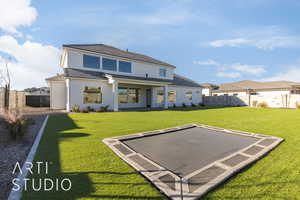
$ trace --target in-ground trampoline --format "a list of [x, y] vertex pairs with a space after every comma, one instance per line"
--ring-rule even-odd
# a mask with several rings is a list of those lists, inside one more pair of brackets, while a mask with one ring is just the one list
[[183, 126], [154, 131], [135, 134], [120, 137], [108, 138], [103, 140], [114, 152], [130, 165], [143, 175], [155, 186], [170, 199], [197, 199], [244, 167], [257, 160], [274, 148], [284, 139], [281, 138], [233, 130], [229, 130], [203, 125], [192, 124]]

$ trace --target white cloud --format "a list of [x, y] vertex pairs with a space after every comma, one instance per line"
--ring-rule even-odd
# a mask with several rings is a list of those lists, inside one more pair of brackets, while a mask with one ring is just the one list
[[261, 81], [275, 81], [282, 80], [291, 81], [300, 82], [300, 67], [294, 66], [295, 67], [291, 67], [287, 70], [283, 72], [278, 73], [273, 76], [267, 77], [260, 80]]
[[232, 64], [230, 67], [230, 68], [243, 73], [255, 75], [260, 75], [266, 72], [266, 70], [265, 70], [263, 65], [252, 65], [242, 64], [236, 63], [238, 64]]
[[217, 40], [210, 42], [209, 43], [210, 46], [215, 47], [222, 47], [224, 46], [235, 47], [239, 46], [243, 44], [247, 44], [249, 41], [243, 38], [237, 38], [235, 39], [221, 40]]
[[241, 77], [241, 73], [237, 72], [221, 72], [223, 71], [219, 72], [216, 74], [218, 77], [231, 78], [240, 78]]
[[300, 47], [300, 37], [286, 36], [276, 36], [278, 37], [274, 37], [263, 39], [250, 39], [240, 38], [224, 40], [217, 40], [210, 42], [209, 43], [210, 46], [215, 47], [225, 47], [223, 46], [233, 47], [250, 46], [265, 50], [272, 50], [276, 48], [298, 47]]
[[257, 27], [252, 29], [248, 29], [240, 30], [234, 32], [230, 39], [216, 40], [209, 42], [208, 45], [214, 47], [238, 47], [247, 46], [265, 50], [272, 50], [276, 48], [300, 48], [300, 37], [291, 34], [277, 26], [268, 26], [266, 27]]
[[215, 65], [216, 66], [220, 64], [215, 61], [211, 59], [208, 60], [204, 61], [194, 61], [193, 64], [202, 65]]
[[[45, 45], [38, 43], [26, 41], [25, 43], [21, 44], [14, 38], [11, 36], [6, 35], [4, 36], [0, 36], [0, 51], [9, 55], [14, 58], [12, 62], [8, 64], [9, 69], [12, 79], [12, 87], [15, 89], [23, 89], [27, 87], [37, 87], [46, 85], [45, 79], [53, 74], [53, 72], [57, 72], [59, 68], [59, 49], [49, 45]], [[2, 60], [0, 56], [0, 69], [3, 69], [4, 65], [3, 58]]]
[[259, 76], [266, 72], [265, 67], [264, 65], [252, 65], [236, 63], [230, 64], [223, 64], [211, 59], [203, 61], [194, 61], [193, 64], [202, 65], [208, 66], [207, 65], [216, 67], [217, 71], [218, 69], [217, 76], [221, 77], [232, 78], [238, 78], [242, 76], [243, 75], [250, 75]]
[[18, 33], [17, 31], [17, 27], [22, 26], [30, 26], [36, 18], [37, 17], [37, 13], [36, 9], [30, 6], [31, 2], [31, 0], [0, 0], [0, 29], [7, 32], [14, 33]]

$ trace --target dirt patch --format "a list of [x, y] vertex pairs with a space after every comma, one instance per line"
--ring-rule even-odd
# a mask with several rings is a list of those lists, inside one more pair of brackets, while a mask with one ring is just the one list
[[23, 139], [19, 141], [12, 141], [8, 133], [4, 128], [0, 126], [0, 189], [1, 187], [0, 194], [0, 199], [7, 199], [7, 198], [12, 187], [12, 179], [18, 175], [16, 174], [12, 174], [13, 169], [16, 162], [23, 164], [30, 150], [36, 136], [41, 127], [46, 116], [44, 115], [29, 115], [31, 116], [26, 116], [31, 118], [35, 121], [34, 125], [30, 126], [27, 133], [25, 134]]

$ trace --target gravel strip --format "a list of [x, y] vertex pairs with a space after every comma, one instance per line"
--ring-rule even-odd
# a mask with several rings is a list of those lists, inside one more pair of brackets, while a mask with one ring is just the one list
[[30, 126], [27, 133], [25, 134], [23, 139], [19, 141], [14, 142], [10, 140], [9, 135], [6, 130], [0, 127], [0, 189], [1, 187], [0, 194], [0, 199], [3, 200], [7, 199], [10, 191], [13, 184], [11, 183], [13, 178], [17, 177], [18, 174], [12, 174], [13, 168], [17, 161], [22, 165], [26, 158], [30, 150], [35, 138], [41, 127], [46, 116], [47, 115], [29, 115], [30, 118], [34, 119], [35, 124]]

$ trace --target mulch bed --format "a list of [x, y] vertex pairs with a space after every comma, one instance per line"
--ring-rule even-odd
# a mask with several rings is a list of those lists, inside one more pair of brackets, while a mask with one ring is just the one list
[[0, 126], [0, 189], [0, 199], [7, 199], [11, 189], [13, 185], [12, 182], [13, 178], [16, 178], [18, 174], [13, 174], [13, 169], [17, 161], [18, 163], [23, 164], [30, 150], [36, 136], [39, 131], [46, 116], [44, 115], [32, 115], [28, 116], [36, 122], [28, 128], [28, 131], [21, 140], [17, 141], [12, 141], [8, 132], [4, 128]]

